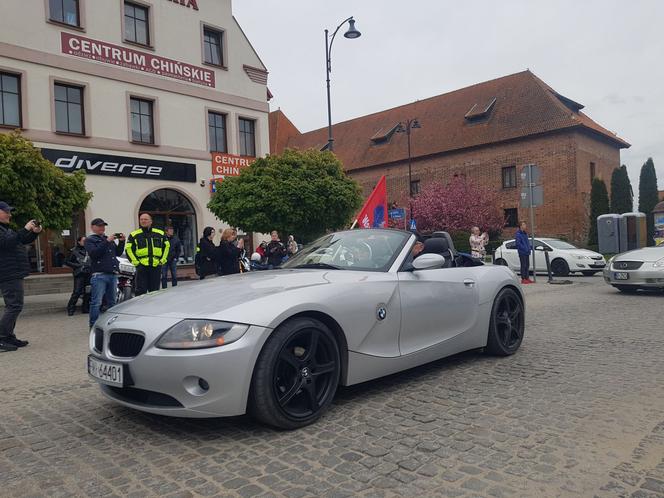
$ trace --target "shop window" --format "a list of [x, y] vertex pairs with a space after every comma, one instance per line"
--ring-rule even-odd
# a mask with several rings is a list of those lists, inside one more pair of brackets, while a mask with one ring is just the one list
[[49, 20], [76, 27], [80, 27], [80, 17], [79, 0], [49, 0]]
[[81, 135], [85, 134], [83, 88], [81, 87], [55, 83], [54, 87], [55, 109], [55, 120], [57, 132]]
[[517, 184], [516, 166], [510, 166], [502, 168], [502, 189], [512, 188], [516, 188]]
[[505, 227], [518, 227], [518, 208], [511, 208], [509, 209], [505, 209], [504, 211]]
[[208, 112], [208, 124], [209, 142], [210, 152], [227, 152], [226, 125], [226, 117], [224, 114], [213, 112]]
[[410, 195], [412, 196], [416, 195], [420, 193], [420, 180], [414, 180], [410, 182]]
[[130, 99], [131, 129], [131, 137], [133, 142], [148, 144], [155, 144], [154, 131], [154, 102], [149, 100], [132, 97]]
[[254, 157], [256, 156], [255, 137], [255, 120], [240, 118], [239, 121], [240, 147], [240, 155]]
[[21, 127], [21, 83], [19, 75], [12, 74], [11, 73], [0, 73], [0, 126]]
[[145, 198], [140, 207], [140, 212], [147, 212], [153, 217], [153, 227], [163, 229], [168, 226], [172, 226], [175, 234], [182, 241], [183, 252], [179, 255], [178, 264], [193, 264], [196, 244], [198, 239], [197, 232], [197, 219], [195, 210], [190, 200], [178, 191], [171, 189], [161, 189], [151, 193]]
[[124, 35], [125, 41], [136, 43], [141, 45], [150, 46], [149, 11], [148, 7], [129, 2], [125, 2], [124, 7]]
[[206, 27], [205, 27], [203, 31], [204, 55], [204, 62], [210, 64], [223, 67], [224, 66], [223, 53], [223, 32]]
[[41, 232], [37, 239], [27, 247], [30, 266], [31, 273], [44, 273], [53, 274], [70, 272], [70, 268], [66, 266], [65, 262], [77, 240], [80, 236], [85, 236], [85, 221], [83, 212], [73, 214], [70, 228], [63, 230], [59, 230], [47, 229]]

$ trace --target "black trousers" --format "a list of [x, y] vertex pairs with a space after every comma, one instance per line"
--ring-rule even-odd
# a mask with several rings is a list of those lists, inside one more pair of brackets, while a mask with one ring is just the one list
[[161, 279], [161, 274], [162, 270], [161, 266], [151, 267], [140, 265], [137, 267], [136, 278], [136, 283], [135, 294], [138, 296], [150, 292], [156, 291], [160, 289]]
[[524, 279], [529, 279], [529, 272], [530, 256], [528, 253], [527, 255], [519, 254], [520, 264], [521, 269], [520, 267], [521, 278]]
[[74, 287], [71, 296], [67, 305], [67, 310], [73, 312], [75, 310], [78, 299], [83, 296], [82, 311], [86, 313], [89, 309], [90, 303], [90, 294], [85, 291], [86, 286], [89, 284], [90, 279], [90, 275], [83, 274], [74, 277]]
[[23, 279], [15, 279], [7, 281], [0, 282], [0, 287], [5, 305], [5, 309], [2, 317], [0, 320], [0, 339], [15, 336], [14, 331], [17, 319], [23, 308], [24, 300], [24, 292]]

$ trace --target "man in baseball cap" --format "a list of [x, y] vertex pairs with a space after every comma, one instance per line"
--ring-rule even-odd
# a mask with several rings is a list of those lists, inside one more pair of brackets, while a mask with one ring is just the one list
[[17, 319], [23, 308], [24, 298], [24, 291], [23, 280], [30, 272], [30, 266], [27, 252], [24, 246], [33, 242], [42, 230], [41, 224], [33, 220], [29, 221], [24, 228], [17, 232], [11, 229], [9, 225], [14, 208], [4, 201], [0, 201], [0, 288], [5, 304], [5, 309], [0, 322], [0, 352], [15, 351], [20, 347], [28, 346], [28, 341], [19, 340], [15, 335], [14, 331]]

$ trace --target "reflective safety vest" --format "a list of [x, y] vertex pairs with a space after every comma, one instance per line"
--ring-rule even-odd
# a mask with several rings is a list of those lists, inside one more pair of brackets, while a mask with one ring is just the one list
[[140, 228], [130, 233], [127, 241], [126, 252], [131, 262], [136, 266], [143, 265], [141, 266], [156, 267], [166, 264], [170, 247], [170, 243], [162, 230], [154, 228], [148, 229]]

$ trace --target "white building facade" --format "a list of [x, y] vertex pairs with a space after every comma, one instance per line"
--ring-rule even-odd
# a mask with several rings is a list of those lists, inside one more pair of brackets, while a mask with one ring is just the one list
[[232, 15], [231, 0], [11, 0], [4, 6], [0, 32], [0, 133], [16, 129], [42, 149], [42, 155], [67, 172], [80, 168], [87, 171], [86, 188], [95, 195], [84, 213], [75, 214], [71, 229], [42, 235], [31, 256], [34, 271], [57, 273], [63, 270], [63, 259], [79, 235], [85, 234], [92, 219], [100, 217], [109, 223], [108, 233], [128, 232], [136, 228], [139, 212], [151, 212], [156, 226], [172, 225], [185, 244], [181, 262], [192, 264], [195, 245], [205, 226], [224, 226], [206, 207], [211, 195], [211, 179], [220, 173], [219, 163], [244, 164], [269, 152], [267, 70]]

